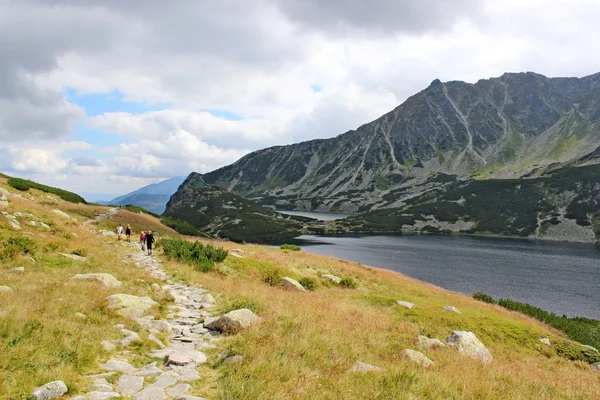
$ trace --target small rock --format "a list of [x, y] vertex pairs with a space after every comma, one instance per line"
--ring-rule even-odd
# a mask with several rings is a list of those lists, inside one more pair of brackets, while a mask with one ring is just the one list
[[150, 386], [132, 396], [134, 400], [166, 400], [167, 398], [163, 388], [152, 386]]
[[71, 217], [66, 213], [62, 211], [57, 209], [54, 209], [50, 211], [58, 215], [68, 219], [71, 219]]
[[220, 361], [221, 361], [229, 357], [229, 355], [231, 351], [228, 349], [221, 351], [218, 355], [217, 360]]
[[596, 371], [599, 372], [600, 372], [600, 362], [596, 362], [596, 363], [591, 364], [591, 368]]
[[156, 283], [152, 283], [151, 287], [153, 291], [157, 292], [161, 291], [161, 286]]
[[545, 337], [544, 338], [540, 338], [538, 339], [539, 341], [540, 342], [548, 346], [551, 346], [551, 342], [550, 342], [549, 338]]
[[89, 400], [104, 400], [121, 397], [119, 393], [113, 392], [93, 391], [88, 393], [87, 394]]
[[192, 388], [192, 386], [188, 384], [184, 383], [185, 384], [179, 384], [170, 388], [166, 390], [166, 394], [171, 397], [178, 398], [182, 396]]
[[119, 379], [117, 385], [117, 390], [121, 395], [126, 396], [136, 393], [142, 389], [144, 382], [144, 377], [140, 376], [123, 375]]
[[140, 342], [141, 340], [138, 334], [137, 333], [133, 333], [122, 340], [121, 340], [120, 344], [124, 347], [126, 347], [136, 342]]
[[104, 350], [109, 352], [115, 349], [116, 347], [116, 345], [115, 345], [109, 341], [105, 340], [104, 339], [101, 343], [101, 344], [104, 349]]
[[148, 336], [148, 340], [149, 340], [156, 344], [162, 349], [166, 347], [162, 341], [157, 338], [157, 337], [152, 334], [151, 334], [149, 335]]
[[78, 274], [74, 275], [71, 279], [80, 280], [91, 280], [96, 281], [102, 284], [107, 287], [112, 288], [116, 288], [122, 286], [122, 283], [118, 280], [112, 275], [107, 273], [90, 273], [86, 274]]
[[171, 386], [177, 382], [178, 374], [172, 371], [170, 371], [162, 374], [158, 377], [152, 385], [152, 386], [156, 387], [165, 388]]
[[194, 366], [190, 365], [185, 367], [178, 371], [179, 375], [178, 381], [182, 381], [185, 382], [190, 381], [194, 381], [200, 379], [200, 375], [197, 371]]
[[10, 287], [2, 285], [0, 285], [0, 295], [5, 294], [10, 294], [14, 293], [13, 289], [10, 288]]
[[126, 294], [115, 294], [107, 297], [109, 304], [108, 308], [116, 312], [120, 315], [132, 318], [138, 318], [144, 315], [149, 309], [158, 304], [149, 297], [142, 297]]
[[68, 392], [68, 388], [63, 381], [53, 381], [35, 389], [32, 393], [32, 397], [36, 400], [49, 400], [60, 397]]
[[350, 372], [364, 373], [371, 372], [381, 372], [385, 371], [385, 369], [380, 367], [368, 364], [358, 361], [356, 361], [353, 365], [350, 370]]
[[165, 371], [163, 371], [159, 368], [156, 366], [156, 362], [151, 362], [153, 363], [148, 364], [140, 369], [132, 373], [132, 375], [137, 376], [156, 376], [160, 375]]
[[458, 351], [472, 358], [480, 360], [485, 364], [492, 362], [493, 358], [489, 351], [472, 332], [462, 331], [453, 331], [451, 335], [446, 339], [446, 343], [457, 348]]
[[74, 254], [60, 253], [59, 251], [59, 254], [67, 258], [78, 261], [85, 261], [88, 259], [85, 257], [79, 256]]
[[8, 199], [4, 193], [0, 193], [0, 206], [8, 206], [9, 202]]
[[236, 356], [231, 356], [226, 358], [224, 361], [224, 363], [229, 364], [235, 364], [240, 362], [243, 361], [243, 356], [241, 355], [234, 355]]
[[16, 268], [11, 268], [10, 271], [14, 272], [23, 273], [25, 272], [25, 268], [23, 267], [14, 267]]
[[206, 355], [202, 352], [196, 350], [188, 349], [182, 349], [170, 354], [166, 358], [165, 363], [168, 367], [168, 365], [176, 365], [199, 364], [206, 362]]
[[427, 357], [421, 352], [410, 349], [404, 349], [401, 353], [403, 359], [415, 363], [420, 366], [424, 367], [428, 367], [434, 365], [434, 362]]
[[207, 324], [205, 319], [204, 327], [209, 329], [227, 333], [235, 333], [247, 328], [252, 325], [260, 322], [262, 319], [248, 309], [239, 309], [230, 312], [212, 321]]
[[289, 277], [284, 277], [282, 280], [282, 285], [285, 289], [293, 291], [306, 291], [306, 289], [297, 281]]
[[429, 338], [425, 336], [421, 335], [420, 334], [417, 338], [417, 345], [422, 348], [425, 349], [433, 349], [446, 346], [445, 345], [445, 344], [439, 340], [434, 338]]
[[397, 304], [401, 306], [403, 306], [409, 309], [411, 309], [415, 306], [414, 303], [409, 302], [405, 301], [397, 301]]
[[82, 319], [87, 319], [87, 316], [84, 314], [80, 312], [77, 312], [73, 315], [77, 318], [80, 319], [84, 320]]
[[136, 370], [135, 369], [132, 365], [127, 362], [124, 361], [111, 359], [104, 364], [101, 364], [100, 367], [105, 370], [112, 371], [116, 371], [123, 372], [129, 374]]
[[113, 392], [113, 386], [104, 378], [100, 378], [95, 380], [92, 386], [93, 390], [99, 392]]
[[444, 310], [451, 312], [457, 313], [458, 314], [462, 314], [456, 307], [452, 306], [443, 306]]
[[322, 274], [321, 277], [322, 278], [328, 279], [332, 281], [337, 284], [339, 284], [340, 283], [342, 279], [339, 277], [335, 275], [331, 274]]
[[119, 329], [124, 329], [125, 327], [125, 325], [123, 324], [117, 324], [113, 325], [114, 328]]
[[581, 346], [585, 349], [592, 350], [594, 352], [600, 352], [595, 347], [588, 345], [583, 345]]

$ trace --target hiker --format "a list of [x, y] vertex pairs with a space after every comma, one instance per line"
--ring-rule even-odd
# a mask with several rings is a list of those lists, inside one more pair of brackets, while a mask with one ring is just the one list
[[152, 255], [152, 248], [154, 241], [155, 240], [151, 230], [148, 230], [145, 237], [146, 241], [146, 245], [148, 250], [148, 255]]
[[117, 237], [118, 240], [121, 240], [121, 236], [123, 232], [123, 226], [120, 224], [119, 224], [116, 229]]
[[132, 230], [129, 224], [128, 224], [125, 230], [126, 237], [128, 242], [131, 242], [131, 238]]
[[139, 239], [142, 251], [146, 251], [145, 250], [146, 233], [143, 231], [142, 231]]

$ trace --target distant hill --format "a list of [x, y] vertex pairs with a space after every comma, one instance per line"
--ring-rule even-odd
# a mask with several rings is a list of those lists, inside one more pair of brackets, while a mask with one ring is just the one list
[[129, 204], [139, 206], [147, 210], [157, 214], [162, 214], [165, 210], [166, 205], [172, 194], [176, 192], [180, 184], [187, 178], [183, 176], [178, 176], [160, 182], [148, 185], [122, 196], [117, 197], [110, 201], [101, 203], [119, 205], [127, 205]]

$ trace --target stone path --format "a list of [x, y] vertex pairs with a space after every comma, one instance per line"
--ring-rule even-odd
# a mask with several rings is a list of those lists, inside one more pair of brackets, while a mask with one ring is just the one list
[[[148, 356], [158, 360], [140, 368], [136, 368], [126, 361], [129, 351], [124, 350], [100, 366], [106, 373], [90, 376], [91, 390], [85, 395], [71, 398], [78, 400], [97, 400], [121, 397], [127, 397], [136, 400], [201, 400], [205, 398], [187, 394], [192, 388], [190, 382], [200, 379], [199, 366], [208, 360], [204, 350], [217, 347], [214, 343], [219, 340], [219, 332], [206, 329], [201, 321], [210, 315], [209, 310], [214, 307], [215, 299], [202, 288], [196, 285], [187, 285], [170, 280], [158, 259], [142, 252], [136, 244], [125, 244], [135, 249], [127, 258], [137, 267], [145, 269], [154, 278], [164, 282], [162, 286], [153, 283], [153, 290], [167, 292], [174, 300], [174, 304], [169, 306], [169, 313], [164, 320], [156, 320], [152, 315], [145, 315], [131, 320], [148, 332], [148, 339], [156, 343], [159, 349], [151, 352]], [[121, 324], [115, 326], [125, 337], [119, 344], [126, 346], [140, 339], [138, 335]], [[168, 333], [169, 341], [166, 345], [156, 336], [161, 333]], [[117, 348], [114, 344], [104, 340], [98, 343], [108, 349]], [[119, 375], [117, 382], [113, 385], [105, 378]]]

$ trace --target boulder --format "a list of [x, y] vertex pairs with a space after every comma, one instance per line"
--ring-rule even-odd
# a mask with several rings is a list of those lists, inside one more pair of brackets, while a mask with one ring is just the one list
[[119, 379], [117, 383], [117, 391], [123, 396], [127, 396], [136, 393], [142, 389], [144, 382], [144, 377], [140, 376], [122, 375]]
[[414, 363], [420, 366], [424, 367], [428, 367], [434, 365], [433, 361], [431, 360], [422, 353], [418, 351], [410, 349], [405, 349], [400, 353], [403, 359]]
[[62, 253], [58, 253], [61, 255], [67, 258], [77, 261], [87, 261], [87, 258], [73, 254]]
[[284, 277], [281, 282], [283, 287], [288, 290], [295, 291], [306, 291], [306, 289], [297, 281], [289, 277]]
[[350, 370], [350, 372], [364, 373], [371, 372], [381, 372], [385, 371], [385, 369], [377, 366], [372, 365], [358, 361], [356, 361], [353, 365]]
[[10, 288], [10, 287], [2, 285], [0, 285], [0, 295], [6, 294], [10, 294], [14, 293], [13, 289]]
[[61, 397], [68, 392], [68, 388], [63, 381], [53, 381], [35, 389], [32, 393], [32, 397], [36, 400], [49, 400]]
[[207, 361], [206, 355], [202, 352], [196, 350], [190, 349], [180, 349], [168, 355], [165, 359], [165, 365], [175, 365], [182, 366], [190, 364], [201, 364]]
[[539, 341], [540, 342], [548, 346], [551, 346], [551, 342], [550, 342], [549, 338], [545, 337], [544, 338], [540, 338], [538, 339]]
[[158, 304], [149, 297], [142, 297], [126, 294], [116, 294], [106, 297], [109, 303], [108, 308], [123, 316], [131, 318], [138, 318], [143, 316], [149, 309]]
[[451, 312], [457, 313], [458, 314], [462, 314], [456, 307], [452, 306], [443, 306], [444, 310]]
[[87, 274], [78, 274], [74, 275], [71, 279], [80, 280], [92, 280], [98, 282], [107, 287], [112, 288], [116, 288], [122, 286], [122, 282], [116, 279], [113, 275], [106, 273], [89, 273]]
[[408, 308], [406, 309], [411, 309], [415, 306], [414, 303], [409, 302], [405, 301], [399, 301], [401, 300], [397, 301], [397, 304], [401, 306]]
[[457, 348], [458, 352], [479, 360], [485, 364], [492, 362], [493, 358], [490, 352], [476, 336], [474, 333], [466, 331], [453, 331], [451, 335], [446, 339], [446, 343]]
[[339, 277], [335, 275], [331, 274], [323, 274], [322, 273], [321, 278], [328, 279], [332, 281], [337, 284], [339, 284], [340, 283], [342, 279]]
[[439, 340], [434, 338], [429, 338], [425, 336], [421, 335], [420, 334], [417, 338], [417, 345], [422, 348], [425, 349], [429, 350], [430, 349], [434, 349], [445, 346], [445, 344]]
[[239, 309], [230, 312], [207, 323], [204, 323], [204, 327], [208, 329], [228, 333], [235, 333], [247, 328], [252, 325], [260, 322], [262, 319], [248, 309]]

